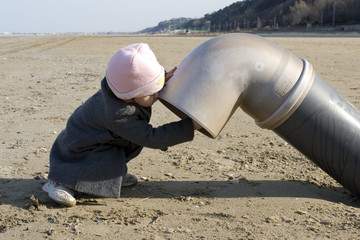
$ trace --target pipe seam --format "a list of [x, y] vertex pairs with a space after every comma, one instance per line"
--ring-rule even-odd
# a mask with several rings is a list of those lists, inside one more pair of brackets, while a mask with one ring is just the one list
[[255, 121], [259, 127], [267, 129], [272, 130], [276, 128], [286, 121], [296, 110], [305, 98], [311, 87], [314, 81], [315, 77], [315, 72], [311, 63], [310, 63], [305, 59], [301, 59], [303, 62], [303, 69], [301, 74], [292, 92], [283, 104], [270, 116], [266, 119], [262, 121]]

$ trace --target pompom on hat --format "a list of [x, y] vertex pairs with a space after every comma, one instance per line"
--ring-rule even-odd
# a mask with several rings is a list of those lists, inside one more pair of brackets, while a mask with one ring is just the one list
[[106, 74], [107, 83], [114, 94], [120, 99], [127, 100], [137, 97], [142, 97], [152, 95], [162, 89], [164, 85], [165, 77], [164, 69], [158, 62], [155, 55], [146, 43], [137, 43], [125, 47], [116, 52], [107, 65]]

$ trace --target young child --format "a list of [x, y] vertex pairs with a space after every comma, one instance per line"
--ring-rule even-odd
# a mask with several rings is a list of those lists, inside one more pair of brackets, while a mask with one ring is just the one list
[[43, 186], [43, 190], [48, 193], [49, 197], [56, 202], [68, 206], [75, 206], [74, 191], [105, 197], [119, 198], [121, 187], [132, 186], [138, 182], [136, 176], [127, 173], [127, 162], [136, 157], [141, 151], [143, 147], [158, 149], [164, 149], [170, 146], [193, 140], [194, 130], [198, 130], [200, 126], [189, 118], [154, 128], [149, 122], [151, 114], [151, 108], [164, 84], [173, 74], [176, 68], [166, 73], [147, 44], [140, 43], [127, 46], [118, 51], [109, 61], [106, 71], [106, 76], [101, 82], [101, 89], [75, 110], [68, 120], [66, 127], [58, 136], [53, 145], [50, 155], [50, 171], [48, 177], [50, 181]]

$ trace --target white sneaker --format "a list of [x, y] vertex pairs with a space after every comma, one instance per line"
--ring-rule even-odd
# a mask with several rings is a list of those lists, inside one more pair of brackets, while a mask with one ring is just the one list
[[46, 192], [47, 192], [50, 198], [54, 201], [58, 203], [66, 206], [71, 207], [76, 205], [76, 200], [73, 195], [75, 195], [73, 191], [53, 181], [49, 181], [49, 182], [43, 185], [42, 189]]
[[123, 177], [122, 182], [122, 187], [128, 187], [135, 186], [138, 182], [138, 178], [134, 175], [130, 174], [126, 174], [126, 175], [127, 176]]

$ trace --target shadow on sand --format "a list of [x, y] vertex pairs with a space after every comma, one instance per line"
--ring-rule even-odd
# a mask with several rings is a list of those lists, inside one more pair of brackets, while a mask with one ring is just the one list
[[[273, 197], [282, 198], [298, 198], [321, 199], [332, 202], [341, 203], [352, 206], [359, 207], [359, 203], [343, 188], [325, 187], [320, 187], [314, 184], [298, 181], [262, 180], [248, 181], [250, 180], [241, 179], [235, 182], [223, 181], [177, 181], [173, 180], [165, 181], [143, 181], [134, 187], [122, 189], [122, 198], [171, 198], [183, 196], [214, 198], [269, 198]], [[33, 195], [42, 202], [47, 205], [48, 201], [47, 194], [41, 190], [42, 185], [47, 181], [43, 179], [39, 180], [31, 179], [0, 179], [0, 204], [7, 204], [19, 207], [24, 207], [30, 196]]]

